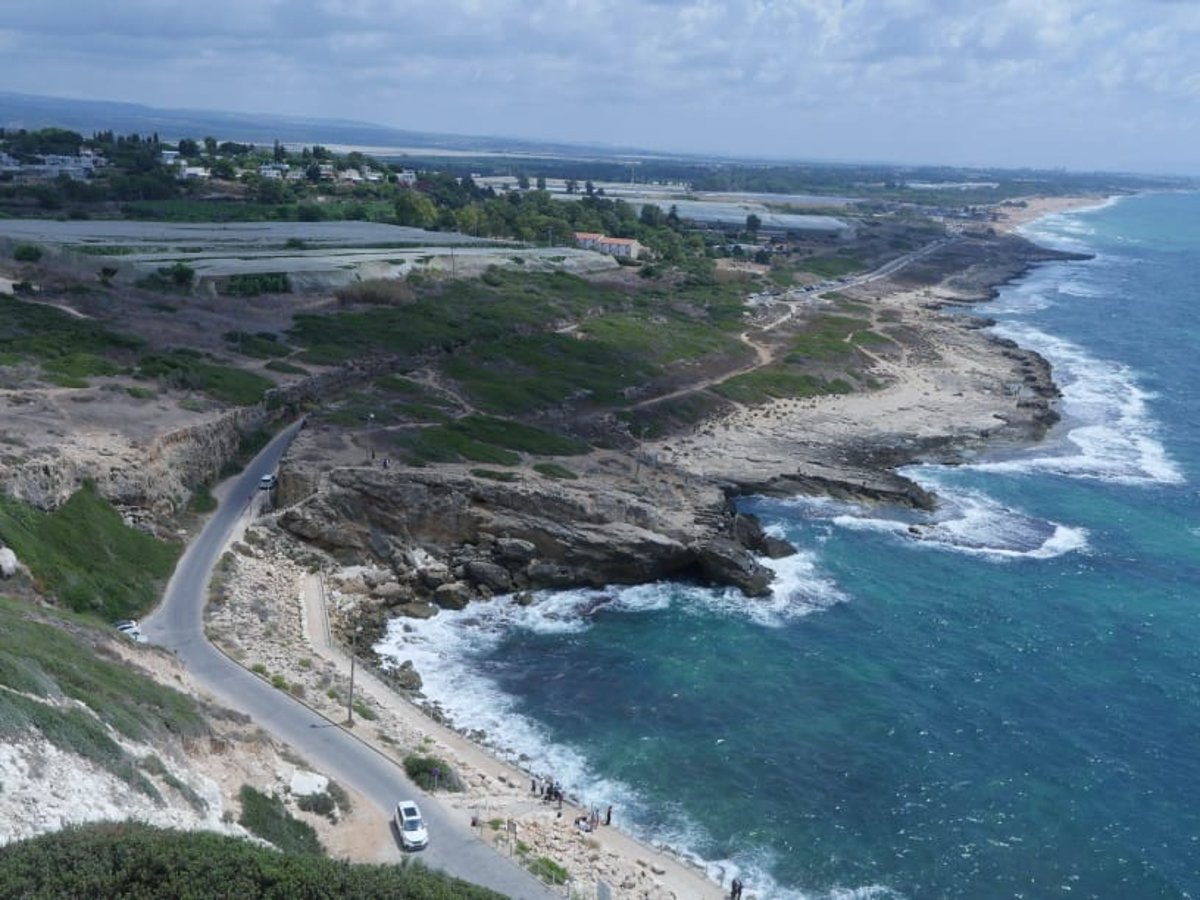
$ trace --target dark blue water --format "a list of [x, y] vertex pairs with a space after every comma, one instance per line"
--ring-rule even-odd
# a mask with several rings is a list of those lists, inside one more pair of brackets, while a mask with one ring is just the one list
[[1200, 414], [1200, 196], [1150, 195], [1038, 222], [1031, 235], [1044, 242], [1098, 254], [1092, 262], [1045, 265], [982, 310], [1001, 321], [997, 331], [1047, 355], [1064, 390], [1064, 423], [1038, 448], [954, 469], [927, 467], [909, 473], [940, 493], [942, 508], [928, 517], [816, 501], [753, 501], [746, 505], [801, 549], [780, 568], [780, 588], [768, 602], [678, 585], [557, 594], [525, 610], [502, 602], [433, 620], [393, 639], [460, 724], [484, 728], [538, 773], [555, 775], [590, 803], [614, 804], [625, 828], [700, 858], [726, 883], [738, 872], [760, 896], [1179, 897], [1200, 894]]

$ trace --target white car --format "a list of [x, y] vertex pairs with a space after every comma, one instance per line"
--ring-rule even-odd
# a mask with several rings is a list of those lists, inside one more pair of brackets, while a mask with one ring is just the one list
[[259, 484], [260, 490], [264, 490], [268, 491], [273, 489], [277, 483], [277, 476], [273, 474], [269, 474], [261, 477]]
[[114, 623], [114, 627], [128, 638], [138, 643], [147, 643], [147, 639], [141, 631], [138, 623], [134, 620], [120, 620]]
[[402, 800], [397, 803], [394, 819], [395, 824], [403, 848], [407, 850], [423, 849], [428, 843], [428, 835], [425, 823], [418, 806], [413, 800]]

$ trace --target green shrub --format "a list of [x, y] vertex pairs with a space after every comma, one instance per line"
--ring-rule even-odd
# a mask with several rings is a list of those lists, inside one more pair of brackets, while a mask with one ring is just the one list
[[529, 871], [545, 883], [553, 885], [563, 885], [571, 878], [568, 870], [554, 860], [543, 856], [528, 861], [527, 866]]
[[0, 847], [0, 890], [5, 896], [46, 898], [73, 897], [226, 897], [247, 898], [388, 897], [409, 900], [500, 900], [500, 894], [430, 869], [416, 861], [406, 860], [398, 864], [355, 865], [311, 855], [288, 855], [236, 838], [203, 831], [192, 832], [174, 831], [128, 822], [75, 826]]
[[41, 260], [44, 254], [43, 248], [33, 244], [18, 244], [13, 251], [13, 259], [19, 262], [26, 262], [35, 263]]
[[208, 485], [200, 485], [192, 489], [189, 499], [188, 508], [191, 512], [199, 514], [206, 514], [216, 509], [218, 504], [217, 500], [212, 494]]
[[403, 763], [406, 773], [413, 782], [426, 791], [441, 790], [456, 792], [464, 789], [460, 778], [444, 761], [436, 757], [411, 754], [404, 758]]
[[481, 478], [509, 483], [519, 481], [521, 476], [514, 472], [501, 471], [478, 468], [470, 469], [471, 475]]
[[295, 803], [300, 810], [324, 816], [329, 816], [335, 811], [336, 804], [333, 798], [326, 792], [298, 796]]
[[272, 359], [265, 364], [264, 368], [268, 370], [286, 374], [295, 374], [304, 375], [308, 374], [308, 370], [302, 367], [282, 360]]
[[291, 293], [291, 287], [290, 280], [286, 272], [272, 272], [268, 273], [240, 274], [230, 276], [221, 290], [222, 294], [238, 296], [250, 296], [265, 293]]
[[555, 463], [537, 463], [532, 467], [536, 472], [550, 478], [568, 480], [574, 480], [579, 477], [570, 469]]
[[253, 834], [269, 842], [285, 853], [325, 856], [325, 852], [312, 826], [293, 817], [278, 797], [266, 795], [244, 784], [239, 795], [242, 807], [239, 823]]

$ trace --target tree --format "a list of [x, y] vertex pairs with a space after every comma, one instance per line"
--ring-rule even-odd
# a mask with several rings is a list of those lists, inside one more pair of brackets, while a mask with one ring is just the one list
[[432, 201], [418, 191], [411, 189], [404, 189], [399, 192], [395, 204], [396, 219], [398, 224], [413, 227], [426, 228], [437, 220], [438, 212]]
[[590, 197], [595, 195], [595, 188], [594, 183], [590, 180], [585, 181], [585, 191], [586, 195]]
[[286, 151], [285, 149], [278, 139], [275, 139], [273, 146], [273, 160], [276, 162], [282, 162], [286, 161]]
[[757, 235], [758, 232], [761, 226], [761, 218], [755, 214], [751, 213], [746, 217], [746, 231], [751, 235]]
[[648, 227], [655, 228], [662, 226], [666, 220], [660, 207], [653, 203], [647, 203], [642, 206], [639, 218], [642, 224]]
[[546, 179], [544, 175], [538, 175], [536, 181], [536, 186], [538, 190], [546, 190]]
[[189, 138], [184, 138], [179, 140], [178, 145], [178, 150], [181, 156], [188, 158], [194, 158], [200, 155], [199, 145], [196, 140]]
[[573, 194], [577, 192], [578, 188], [578, 183], [576, 179], [572, 178], [568, 178], [566, 181], [566, 192], [569, 194]]
[[529, 180], [528, 175], [523, 172], [518, 174], [517, 179], [517, 186], [521, 191], [528, 190], [529, 186]]
[[203, 140], [205, 147], [205, 151], [208, 156], [215, 156], [217, 152], [218, 143], [215, 137], [210, 136], [206, 136]]

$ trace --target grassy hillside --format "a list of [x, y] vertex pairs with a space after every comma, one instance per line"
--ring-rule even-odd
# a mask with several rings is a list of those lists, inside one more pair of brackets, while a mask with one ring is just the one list
[[0, 542], [12, 548], [33, 574], [40, 587], [53, 593], [61, 604], [77, 612], [94, 613], [106, 621], [140, 614], [155, 603], [160, 585], [169, 577], [181, 548], [126, 526], [115, 508], [100, 496], [94, 486], [86, 485], [50, 514], [11, 498], [0, 496]]
[[400, 900], [484, 900], [502, 897], [494, 892], [426, 869], [421, 864], [381, 865], [353, 865], [308, 855], [285, 855], [235, 839], [208, 833], [185, 833], [133, 824], [106, 824], [66, 830], [0, 848], [0, 895], [26, 898], [89, 897], [241, 897], [274, 898], [319, 897], [358, 898], [390, 897]]
[[[101, 658], [94, 647], [102, 634], [77, 616], [32, 607], [0, 597], [0, 718], [0, 740], [11, 740], [34, 729], [60, 748], [87, 758], [156, 800], [161, 798], [155, 785], [139, 768], [140, 763], [115, 741], [112, 732], [140, 743], [168, 735], [185, 737], [203, 735], [209, 729], [192, 698], [131, 671], [126, 665]], [[86, 709], [62, 704], [64, 697], [81, 702]]]

